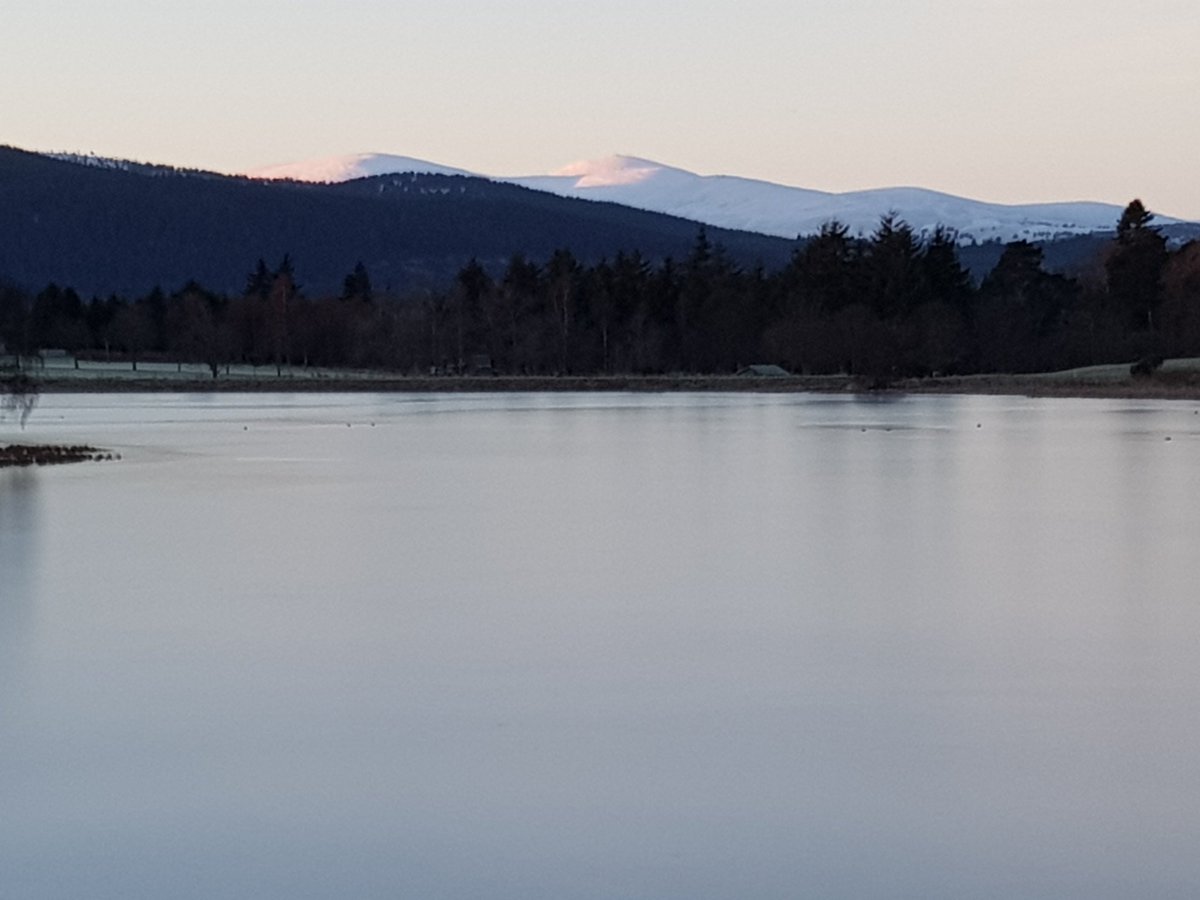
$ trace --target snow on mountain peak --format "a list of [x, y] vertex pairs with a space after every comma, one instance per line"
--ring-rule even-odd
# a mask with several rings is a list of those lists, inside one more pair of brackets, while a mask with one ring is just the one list
[[599, 159], [579, 161], [570, 164], [552, 172], [551, 176], [576, 179], [574, 187], [582, 189], [637, 184], [653, 177], [667, 167], [653, 161], [622, 155], [611, 155]]
[[[929, 235], [938, 224], [954, 230], [961, 241], [1044, 240], [1113, 229], [1122, 209], [1114, 205], [1088, 202], [1015, 205], [987, 203], [920, 188], [888, 188], [840, 193], [830, 193], [734, 176], [705, 176], [638, 157], [615, 155], [570, 163], [548, 175], [490, 178], [564, 196], [617, 203], [636, 208], [673, 215], [716, 226], [793, 238], [817, 233], [824, 224], [836, 219], [857, 235], [872, 234], [884, 215], [894, 214], [921, 235]], [[252, 170], [250, 177], [335, 182], [364, 177], [405, 173], [472, 174], [415, 158], [382, 154], [358, 154]], [[1159, 217], [1159, 225], [1176, 221]]]

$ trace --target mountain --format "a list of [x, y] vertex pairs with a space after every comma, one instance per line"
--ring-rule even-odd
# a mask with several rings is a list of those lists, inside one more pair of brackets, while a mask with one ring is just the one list
[[[192, 278], [222, 293], [240, 291], [259, 257], [273, 265], [290, 253], [298, 279], [312, 295], [339, 291], [345, 276], [362, 260], [377, 288], [395, 293], [424, 288], [445, 288], [472, 257], [497, 274], [515, 253], [540, 263], [565, 246], [586, 264], [635, 249], [652, 261], [689, 254], [699, 229], [695, 222], [607, 203], [592, 203], [459, 174], [386, 175], [331, 184], [255, 180], [141, 164], [107, 165], [85, 158], [65, 160], [0, 146], [0, 279], [36, 291], [51, 281], [71, 286], [84, 295], [139, 295], [158, 285], [171, 291]], [[742, 265], [783, 266], [795, 243], [763, 235], [711, 229], [708, 235]]]
[[346, 156], [333, 156], [303, 162], [266, 166], [242, 173], [248, 177], [259, 179], [283, 179], [307, 182], [330, 183], [343, 182], [359, 178], [408, 173], [448, 175], [472, 175], [467, 171], [410, 157], [375, 153], [364, 153]]
[[[812, 229], [835, 216], [867, 234], [889, 208], [922, 231], [941, 223], [962, 229], [973, 221], [979, 234], [986, 204], [918, 190], [835, 195], [737, 178], [707, 178], [630, 156], [577, 164], [552, 175], [499, 183], [414, 158], [365, 154], [270, 170], [295, 180], [272, 181], [80, 155], [47, 155], [0, 147], [0, 280], [37, 290], [52, 280], [86, 294], [140, 294], [157, 285], [172, 289], [193, 278], [217, 291], [238, 291], [259, 257], [273, 264], [290, 253], [302, 283], [313, 293], [339, 291], [344, 277], [361, 259], [378, 288], [393, 292], [446, 286], [472, 256], [496, 274], [517, 252], [539, 262], [565, 246], [586, 263], [636, 249], [652, 261], [685, 257], [695, 241], [697, 222], [615, 202], [675, 209], [698, 219], [765, 225], [746, 210], [780, 208], [780, 196], [808, 204]], [[1044, 242], [1046, 268], [1073, 273], [1092, 264], [1110, 239], [1119, 209], [1099, 204], [1040, 206], [1060, 211], [1053, 228], [1033, 228], [1030, 207], [996, 207], [1002, 211], [1025, 210], [1026, 236], [1067, 233], [1067, 237]], [[775, 269], [788, 261], [796, 242], [776, 236], [711, 227], [708, 235], [742, 265]], [[960, 245], [962, 261], [978, 279], [991, 269], [1003, 249], [998, 241]], [[1174, 243], [1200, 237], [1200, 224], [1168, 221], [1160, 229]], [[856, 196], [863, 205], [813, 213], [821, 203]], [[1070, 236], [1090, 206], [1102, 208], [1091, 220], [1097, 230]], [[368, 174], [394, 168], [426, 170], [407, 174]], [[585, 198], [608, 198], [614, 202], [594, 202], [559, 195], [573, 193]]]
[[617, 156], [574, 164], [550, 176], [515, 179], [517, 183], [566, 196], [612, 201], [695, 219], [711, 224], [783, 236], [809, 235], [818, 232], [823, 224], [835, 219], [848, 226], [853, 234], [869, 235], [885, 214], [894, 213], [921, 234], [928, 234], [940, 224], [956, 231], [963, 242], [1006, 241], [1020, 239], [1039, 241], [1114, 229], [1122, 208], [1104, 203], [1062, 203], [1013, 206], [985, 203], [917, 187], [899, 187], [840, 193], [829, 193], [733, 176], [704, 176], [638, 158]]
[[[893, 213], [926, 236], [940, 224], [955, 230], [964, 244], [1015, 240], [1048, 241], [1113, 230], [1123, 208], [1098, 202], [1081, 202], [1008, 205], [982, 202], [916, 187], [898, 187], [840, 193], [824, 192], [734, 176], [706, 176], [632, 156], [611, 156], [600, 159], [574, 163], [548, 175], [492, 178], [567, 197], [606, 201], [695, 220], [714, 226], [792, 238], [817, 233], [822, 225], [836, 218], [857, 234], [870, 235], [884, 215]], [[365, 153], [275, 168], [290, 177], [305, 180], [340, 181], [388, 170], [401, 171], [411, 162], [427, 167], [434, 164]], [[1158, 224], [1174, 224], [1179, 220], [1159, 217]], [[259, 176], [271, 170], [256, 170]]]

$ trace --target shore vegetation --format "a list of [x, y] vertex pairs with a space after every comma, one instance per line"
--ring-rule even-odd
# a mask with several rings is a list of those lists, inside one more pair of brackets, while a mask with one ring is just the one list
[[[36, 293], [0, 284], [0, 340], [26, 373], [94, 367], [112, 369], [112, 377], [92, 384], [133, 388], [115, 369], [155, 385], [173, 365], [181, 383], [247, 387], [273, 376], [371, 372], [363, 381], [404, 380], [412, 390], [432, 378], [445, 390], [482, 378], [492, 383], [569, 385], [583, 379], [637, 385], [684, 379], [722, 379], [775, 366], [797, 379], [838, 379], [856, 389], [979, 378], [1023, 378], [1041, 372], [1085, 371], [1111, 365], [1149, 385], [1187, 382], [1187, 375], [1162, 371], [1163, 360], [1200, 358], [1200, 240], [1170, 248], [1140, 201], [1131, 202], [1102, 254], [1069, 274], [1046, 270], [1042, 247], [1021, 240], [1006, 244], [994, 268], [977, 282], [960, 263], [955, 234], [943, 228], [923, 236], [894, 216], [885, 217], [871, 236], [857, 238], [836, 221], [796, 245], [791, 261], [779, 271], [740, 267], [701, 227], [686, 258], [653, 262], [633, 251], [586, 265], [565, 248], [544, 259], [468, 260], [444, 289], [394, 297], [374, 285], [369, 260], [350, 261], [340, 293], [309, 296], [302, 283], [303, 261], [286, 256], [273, 265], [262, 259], [249, 268], [243, 290], [233, 295], [215, 292], [194, 281], [138, 297], [82, 297], [69, 287], [51, 284]], [[16, 374], [3, 394], [7, 410], [27, 417], [31, 396]], [[780, 390], [788, 381], [760, 379]]]

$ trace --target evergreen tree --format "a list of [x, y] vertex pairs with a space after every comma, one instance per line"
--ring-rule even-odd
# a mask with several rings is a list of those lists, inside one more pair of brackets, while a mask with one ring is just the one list
[[923, 299], [946, 304], [957, 310], [964, 310], [972, 292], [970, 275], [960, 263], [957, 250], [957, 235], [952, 231], [938, 224], [921, 253], [920, 263]]
[[370, 304], [373, 299], [373, 292], [370, 279], [364, 263], [360, 260], [356, 264], [352, 272], [346, 276], [343, 282], [343, 288], [341, 296], [342, 300], [355, 300]]
[[468, 355], [480, 353], [486, 347], [487, 333], [484, 317], [484, 308], [493, 289], [492, 280], [478, 260], [473, 258], [458, 274], [454, 293], [457, 365], [459, 372], [466, 371]]
[[975, 316], [976, 332], [981, 354], [980, 363], [984, 371], [1029, 371], [1051, 367], [1061, 356], [1060, 342], [1063, 335], [1064, 317], [1077, 292], [1077, 285], [1060, 275], [1047, 272], [1043, 266], [1044, 255], [1041, 247], [1023, 240], [1007, 244], [996, 266], [983, 281]]
[[273, 276], [264, 259], [259, 257], [255, 268], [247, 277], [246, 285], [243, 294], [248, 297], [256, 297], [265, 301], [270, 292]]
[[621, 325], [622, 336], [617, 365], [624, 371], [647, 372], [661, 365], [662, 330], [653, 308], [651, 286], [652, 268], [640, 253], [620, 253], [615, 257], [612, 287], [617, 318]]
[[920, 247], [911, 226], [890, 213], [883, 217], [867, 246], [866, 261], [867, 294], [871, 307], [882, 320], [905, 316], [916, 304], [921, 285]]
[[1153, 332], [1156, 326], [1155, 313], [1162, 299], [1162, 279], [1168, 256], [1165, 239], [1150, 223], [1153, 217], [1136, 198], [1126, 207], [1118, 223], [1116, 238], [1105, 265], [1109, 292], [1118, 303], [1125, 308], [1134, 327]]
[[706, 227], [700, 226], [692, 250], [683, 266], [680, 287], [676, 295], [675, 323], [679, 352], [678, 366], [685, 371], [696, 371], [698, 359], [699, 319], [713, 289], [715, 280], [714, 249], [707, 236]]
[[570, 250], [560, 249], [554, 252], [546, 267], [545, 287], [547, 294], [547, 311], [551, 318], [551, 331], [555, 348], [556, 372], [562, 375], [572, 371], [572, 342], [576, 325], [579, 283], [581, 274], [581, 267]]
[[987, 293], [999, 293], [1028, 295], [1046, 273], [1043, 268], [1044, 252], [1041, 247], [1027, 241], [1021, 240], [1007, 243], [996, 265], [983, 281], [982, 290]]
[[145, 349], [161, 351], [165, 348], [165, 322], [167, 307], [167, 296], [161, 287], [156, 285], [149, 293], [135, 304], [144, 308], [146, 318], [149, 325], [150, 333]]
[[9, 354], [18, 357], [29, 350], [29, 298], [24, 292], [13, 286], [0, 282], [0, 342]]
[[611, 372], [614, 336], [617, 320], [617, 312], [614, 269], [605, 258], [586, 271], [582, 280], [582, 293], [586, 315], [586, 331], [589, 337], [590, 353], [593, 358], [585, 363], [588, 369], [605, 372]]
[[527, 373], [536, 370], [539, 361], [536, 346], [536, 326], [542, 290], [540, 268], [518, 253], [510, 259], [496, 294], [498, 309], [495, 320], [500, 333], [498, 361], [494, 362], [508, 371]]
[[1200, 356], [1200, 241], [1191, 241], [1172, 254], [1164, 274], [1164, 300], [1159, 312], [1165, 345], [1164, 352], [1174, 356]]
[[805, 296], [813, 299], [820, 310], [827, 314], [833, 314], [856, 301], [862, 289], [861, 260], [858, 243], [850, 237], [848, 226], [834, 220], [822, 225], [819, 234], [807, 243], [793, 261], [792, 265], [798, 272], [799, 285]]

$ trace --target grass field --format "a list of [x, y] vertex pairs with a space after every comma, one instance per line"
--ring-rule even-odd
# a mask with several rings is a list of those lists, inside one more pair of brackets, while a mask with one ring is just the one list
[[[728, 375], [490, 376], [402, 375], [395, 372], [287, 367], [236, 365], [222, 368], [215, 380], [206, 366], [194, 363], [140, 362], [135, 371], [129, 362], [76, 361], [58, 356], [29, 371], [43, 392], [294, 392], [331, 391], [362, 392], [629, 391], [716, 391], [853, 393], [868, 390], [864, 380], [846, 375], [766, 377]], [[1108, 364], [1047, 373], [952, 376], [897, 380], [883, 389], [909, 393], [966, 393], [1047, 396], [1095, 396], [1200, 399], [1200, 358], [1169, 359], [1151, 376], [1132, 376], [1129, 364]]]

